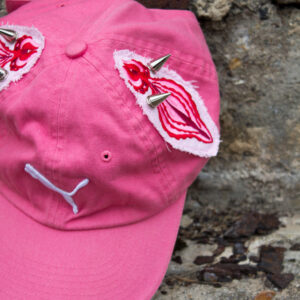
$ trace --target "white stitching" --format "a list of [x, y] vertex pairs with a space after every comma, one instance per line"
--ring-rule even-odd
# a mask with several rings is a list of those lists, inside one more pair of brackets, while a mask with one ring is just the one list
[[72, 197], [73, 196], [77, 193], [77, 191], [85, 186], [89, 183], [89, 179], [85, 179], [78, 184], [72, 192], [67, 192], [57, 187], [39, 172], [31, 165], [28, 162], [25, 166], [25, 171], [31, 175], [31, 176], [39, 181], [45, 186], [50, 189], [58, 193], [63, 196], [64, 199], [71, 205], [73, 209], [73, 213], [76, 214], [78, 213], [78, 208], [74, 201]]

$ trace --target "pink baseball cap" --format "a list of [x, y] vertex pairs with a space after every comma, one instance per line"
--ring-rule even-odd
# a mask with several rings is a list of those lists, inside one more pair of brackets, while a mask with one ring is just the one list
[[219, 143], [219, 97], [217, 73], [196, 17], [191, 11], [150, 9], [132, 0], [101, 1], [97, 0], [39, 0], [33, 1], [7, 1], [7, 6], [11, 12], [3, 18], [0, 28], [0, 267], [0, 299], [64, 299], [138, 300], [151, 299], [165, 275], [173, 250], [188, 188], [210, 157], [217, 155]]

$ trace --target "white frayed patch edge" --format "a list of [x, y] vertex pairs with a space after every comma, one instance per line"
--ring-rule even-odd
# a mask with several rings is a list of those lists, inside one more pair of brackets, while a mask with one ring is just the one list
[[[11, 82], [16, 82], [22, 78], [24, 74], [28, 73], [38, 60], [44, 48], [45, 44], [45, 38], [38, 29], [33, 26], [31, 27], [22, 26], [9, 24], [3, 24], [3, 22], [0, 26], [5, 29], [11, 29], [17, 32], [19, 38], [24, 35], [28, 35], [31, 36], [33, 40], [38, 46], [37, 52], [30, 57], [27, 63], [24, 67], [17, 71], [11, 71], [9, 68], [10, 64], [9, 63], [3, 68], [9, 72], [7, 76], [3, 81], [0, 81], [0, 91], [4, 90], [9, 86]], [[0, 37], [1, 41], [5, 43], [7, 47], [11, 49], [14, 47], [14, 43], [10, 44], [1, 36]]]
[[207, 144], [201, 142], [195, 138], [182, 139], [178, 140], [169, 136], [167, 132], [163, 128], [159, 118], [158, 109], [153, 109], [147, 104], [146, 100], [147, 96], [152, 95], [151, 90], [149, 90], [144, 94], [138, 93], [128, 81], [126, 71], [123, 67], [123, 61], [134, 59], [139, 61], [146, 65], [152, 60], [152, 58], [144, 57], [135, 53], [127, 49], [115, 50], [113, 54], [115, 63], [115, 67], [119, 72], [120, 76], [124, 81], [129, 90], [133, 93], [137, 100], [137, 104], [141, 107], [143, 112], [158, 131], [165, 141], [169, 143], [174, 148], [201, 157], [209, 157], [216, 156], [218, 152], [220, 141], [220, 135], [217, 127], [211, 118], [208, 112], [204, 102], [195, 88], [199, 89], [199, 87], [195, 85], [196, 80], [186, 81], [176, 72], [170, 69], [166, 66], [162, 67], [159, 72], [155, 74], [151, 74], [151, 77], [160, 78], [168, 78], [173, 80], [178, 84], [182, 85], [191, 96], [196, 105], [201, 118], [207, 126], [211, 133], [213, 138], [213, 143]]

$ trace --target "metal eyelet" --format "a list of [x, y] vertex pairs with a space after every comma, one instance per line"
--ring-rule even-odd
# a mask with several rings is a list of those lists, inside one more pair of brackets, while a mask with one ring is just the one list
[[109, 162], [112, 158], [112, 153], [110, 151], [106, 150], [107, 151], [103, 151], [101, 155], [103, 161], [105, 162]]

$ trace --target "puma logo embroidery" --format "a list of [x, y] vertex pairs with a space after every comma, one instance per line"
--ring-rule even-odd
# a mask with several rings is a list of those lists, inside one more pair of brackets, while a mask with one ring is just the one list
[[78, 184], [74, 189], [72, 192], [67, 192], [57, 187], [52, 183], [44, 176], [39, 172], [31, 165], [28, 162], [25, 166], [25, 171], [31, 175], [31, 176], [39, 181], [45, 186], [50, 189], [58, 193], [71, 205], [73, 209], [73, 213], [76, 214], [78, 213], [78, 208], [72, 197], [76, 194], [78, 190], [84, 187], [89, 183], [89, 179], [85, 179]]

